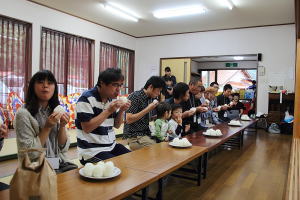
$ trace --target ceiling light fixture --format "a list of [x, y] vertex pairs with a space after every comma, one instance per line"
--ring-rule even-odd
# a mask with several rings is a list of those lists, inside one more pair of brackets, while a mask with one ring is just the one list
[[108, 11], [115, 15], [132, 21], [137, 22], [138, 22], [138, 15], [126, 8], [120, 5], [113, 3], [107, 2], [109, 3], [104, 2], [106, 3], [101, 3], [102, 7], [103, 7]]
[[223, 0], [223, 1], [230, 10], [232, 10], [234, 6], [233, 2], [230, 0]]
[[204, 13], [206, 10], [203, 6], [197, 5], [193, 5], [195, 6], [179, 7], [180, 8], [166, 9], [158, 10], [153, 12], [154, 17], [159, 18], [167, 18], [181, 16], [191, 15]]
[[244, 57], [240, 56], [234, 56], [233, 59], [236, 60], [244, 60]]

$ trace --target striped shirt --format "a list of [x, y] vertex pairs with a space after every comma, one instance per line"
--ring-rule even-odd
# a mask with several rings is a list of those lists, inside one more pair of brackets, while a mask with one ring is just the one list
[[114, 113], [107, 118], [103, 123], [89, 133], [85, 133], [82, 128], [81, 122], [87, 122], [100, 114], [109, 107], [111, 100], [110, 100], [105, 103], [101, 102], [101, 98], [97, 86], [91, 89], [84, 92], [77, 101], [76, 108], [75, 124], [77, 128], [77, 143], [79, 156], [85, 160], [89, 159], [93, 157], [99, 153], [105, 151], [112, 151], [116, 144], [115, 139], [115, 134], [113, 129], [114, 123], [114, 119], [118, 113]]

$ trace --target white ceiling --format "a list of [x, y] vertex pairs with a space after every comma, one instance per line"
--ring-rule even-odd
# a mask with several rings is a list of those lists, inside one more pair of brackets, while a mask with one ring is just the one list
[[[158, 35], [213, 30], [259, 26], [291, 23], [295, 23], [294, 10], [294, 0], [232, 0], [236, 6], [233, 10], [229, 10], [226, 6], [222, 4], [222, 0], [106, 0], [117, 3], [126, 7], [140, 15], [141, 19], [137, 22], [128, 21], [113, 15], [100, 6], [100, 0], [29, 0], [73, 15], [74, 15], [119, 31], [136, 37], [140, 37]], [[209, 10], [204, 14], [164, 19], [157, 19], [153, 17], [152, 12], [157, 9], [172, 8], [180, 6], [201, 4]]]
[[241, 57], [244, 59], [239, 61], [257, 61], [258, 59], [258, 55], [256, 54], [248, 54], [246, 55], [233, 55], [215, 56], [210, 56], [196, 57], [192, 58], [193, 61], [200, 62], [215, 62], [232, 61], [238, 61], [233, 58], [235, 57]]

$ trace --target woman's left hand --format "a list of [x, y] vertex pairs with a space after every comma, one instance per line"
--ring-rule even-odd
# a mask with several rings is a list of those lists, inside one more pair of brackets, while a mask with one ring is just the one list
[[68, 123], [70, 119], [70, 117], [68, 113], [65, 113], [61, 116], [60, 121], [60, 127], [65, 127]]

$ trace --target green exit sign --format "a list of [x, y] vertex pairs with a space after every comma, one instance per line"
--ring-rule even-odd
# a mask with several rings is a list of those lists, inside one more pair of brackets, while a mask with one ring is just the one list
[[228, 67], [238, 67], [238, 63], [225, 63], [225, 66]]

